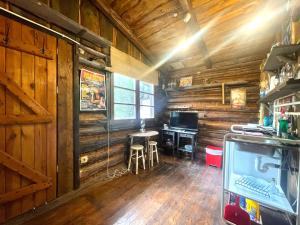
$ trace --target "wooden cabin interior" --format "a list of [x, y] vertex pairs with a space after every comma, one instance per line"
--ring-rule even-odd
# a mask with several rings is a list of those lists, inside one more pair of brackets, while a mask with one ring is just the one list
[[0, 224], [23, 225], [188, 225], [300, 225], [300, 178], [299, 174], [300, 148], [300, 0], [54, 0], [0, 0]]

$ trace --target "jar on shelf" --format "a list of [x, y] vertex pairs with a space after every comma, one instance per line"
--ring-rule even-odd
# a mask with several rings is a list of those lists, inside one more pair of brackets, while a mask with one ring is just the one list
[[294, 78], [294, 67], [295, 67], [294, 65], [290, 65], [288, 62], [285, 66], [286, 76], [286, 80], [288, 80]]
[[279, 83], [281, 83], [285, 81], [286, 79], [286, 69], [284, 65], [281, 69], [279, 76]]

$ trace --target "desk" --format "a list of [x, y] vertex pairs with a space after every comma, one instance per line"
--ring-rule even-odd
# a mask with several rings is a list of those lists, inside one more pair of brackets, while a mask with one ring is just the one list
[[[175, 153], [175, 149], [177, 149], [177, 151], [190, 152], [192, 160], [194, 160], [194, 156], [197, 140], [197, 132], [195, 131], [190, 131], [175, 129], [162, 129], [161, 132], [161, 138], [162, 142], [164, 142], [165, 137], [167, 136], [172, 137], [172, 143], [173, 157]], [[190, 140], [190, 144], [192, 147], [190, 150], [185, 148], [182, 144], [182, 139], [188, 139]], [[163, 143], [161, 144], [164, 145]]]
[[130, 143], [130, 145], [134, 145], [133, 144], [134, 137], [139, 138], [145, 138], [145, 149], [147, 153], [148, 163], [148, 168], [150, 168], [150, 152], [148, 151], [148, 147], [150, 138], [159, 134], [157, 131], [147, 131], [143, 132], [138, 132], [130, 134], [129, 133], [130, 140], [131, 138]]

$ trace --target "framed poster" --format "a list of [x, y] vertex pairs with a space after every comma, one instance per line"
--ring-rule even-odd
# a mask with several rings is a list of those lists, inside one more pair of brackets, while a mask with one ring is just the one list
[[231, 104], [232, 108], [237, 109], [241, 109], [245, 108], [246, 104], [246, 89], [244, 88], [237, 88], [235, 89], [231, 89], [231, 96], [230, 101], [231, 99]]
[[80, 111], [97, 111], [106, 110], [106, 94], [105, 75], [86, 70], [81, 70], [80, 77]]
[[185, 77], [180, 79], [179, 87], [188, 87], [192, 86], [192, 76], [188, 76], [190, 77]]

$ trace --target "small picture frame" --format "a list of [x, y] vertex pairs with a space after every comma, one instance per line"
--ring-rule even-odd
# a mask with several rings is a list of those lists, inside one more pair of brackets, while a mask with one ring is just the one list
[[192, 76], [188, 76], [190, 77], [185, 77], [180, 79], [179, 86], [180, 87], [188, 87], [192, 86]]
[[230, 96], [231, 107], [234, 109], [242, 109], [246, 107], [246, 88], [234, 88], [236, 89], [231, 89], [231, 98]]

